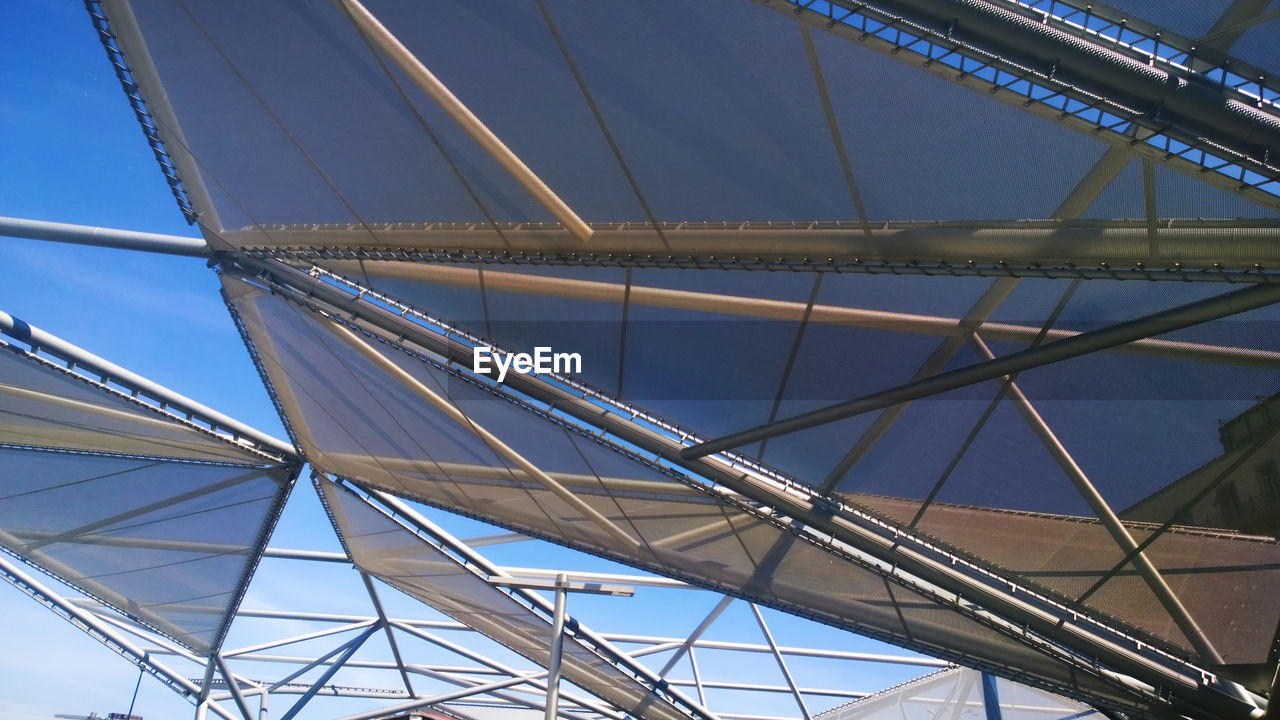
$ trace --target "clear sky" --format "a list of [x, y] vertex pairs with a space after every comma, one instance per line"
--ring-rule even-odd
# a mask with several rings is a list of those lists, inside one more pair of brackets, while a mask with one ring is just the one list
[[[98, 225], [193, 236], [172, 199], [82, 4], [61, 0], [0, 3], [0, 215]], [[216, 277], [200, 260], [2, 238], [0, 253], [0, 308], [175, 390], [220, 407], [247, 422], [279, 436], [278, 422], [219, 298]], [[0, 717], [19, 720], [51, 718], [53, 714], [126, 711], [138, 673], [129, 663], [5, 583], [0, 595]], [[138, 704], [147, 718], [190, 717], [190, 705], [152, 679], [142, 683]]]
[[[0, 5], [0, 215], [196, 236], [180, 215], [81, 3], [64, 0], [28, 0]], [[0, 309], [272, 434], [283, 436], [278, 420], [220, 299], [215, 275], [201, 260], [0, 238]], [[130, 664], [6, 584], [0, 590], [0, 716], [9, 720], [46, 719], [56, 713], [123, 712], [127, 707], [138, 673]], [[679, 595], [643, 589], [634, 600], [576, 601], [570, 610], [598, 629], [685, 635], [717, 601], [707, 593]], [[255, 581], [245, 605], [285, 603], [308, 595], [299, 585], [322, 585], [329, 604], [368, 614], [355, 574], [331, 568], [303, 576], [267, 561], [261, 575], [279, 582]], [[305, 479], [299, 486], [273, 545], [337, 549]], [[897, 652], [866, 640], [770, 612], [766, 616], [783, 644]], [[921, 673], [919, 669], [870, 669], [853, 677], [844, 670], [815, 666], [797, 668], [805, 683], [816, 686], [853, 686], [870, 691]], [[782, 679], [763, 655], [748, 663], [708, 653], [703, 672], [708, 676], [782, 684]], [[136, 711], [148, 719], [191, 716], [189, 705], [149, 677], [143, 680]], [[485, 551], [501, 563], [549, 566], [568, 559], [570, 552], [524, 542]], [[738, 601], [708, 635], [722, 639], [761, 642], [745, 605]], [[431, 614], [386, 588], [382, 595], [397, 612]], [[757, 712], [794, 715], [795, 706], [761, 699], [750, 708]], [[493, 531], [433, 514], [462, 536]], [[264, 630], [247, 627], [231, 638], [244, 643]], [[574, 568], [606, 568], [602, 561], [578, 559]], [[836, 702], [828, 698], [810, 705], [815, 711]], [[616, 623], [622, 613], [630, 623]]]

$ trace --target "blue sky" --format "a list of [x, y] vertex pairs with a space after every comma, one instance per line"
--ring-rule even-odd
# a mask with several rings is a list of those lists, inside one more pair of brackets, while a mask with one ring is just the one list
[[[174, 203], [81, 4], [56, 0], [0, 4], [0, 215], [109, 226], [193, 236]], [[278, 422], [218, 297], [216, 278], [202, 261], [4, 238], [0, 258], [0, 308], [180, 392], [218, 406], [249, 423], [279, 435]], [[126, 711], [138, 675], [135, 667], [5, 583], [0, 589], [0, 631], [5, 649], [0, 655], [0, 716], [19, 720], [51, 718], [52, 714]], [[138, 704], [147, 717], [189, 717], [190, 705], [153, 680], [143, 680]]]
[[[178, 211], [81, 4], [60, 0], [0, 4], [0, 174], [0, 215], [196, 236]], [[200, 260], [3, 238], [0, 253], [0, 308], [162, 384], [280, 437], [284, 434], [219, 296], [216, 276]], [[6, 584], [0, 590], [0, 717], [21, 720], [126, 709], [138, 674], [133, 666]], [[669, 620], [671, 635], [688, 632], [717, 599], [700, 593], [690, 603], [657, 591], [644, 590], [631, 601], [577, 601], [571, 610], [587, 621], [617, 617], [617, 602], [625, 602], [636, 632], [653, 632]], [[306, 483], [299, 485], [274, 544], [337, 549]], [[769, 612], [769, 622], [784, 644], [884, 651], [883, 646]], [[286, 602], [306, 595], [297, 588], [305, 582], [329, 582], [328, 569], [306, 578], [267, 562], [263, 574], [280, 580], [272, 589], [256, 582], [246, 603]], [[148, 718], [187, 717], [192, 707], [155, 681], [144, 678], [136, 711]], [[553, 564], [570, 553], [526, 544], [497, 547], [487, 554], [506, 564]], [[911, 671], [851, 678], [816, 667], [808, 672], [812, 685], [854, 684], [874, 690], [918, 673]], [[720, 639], [761, 641], [745, 606], [739, 601], [709, 635]], [[741, 677], [743, 670], [709, 652], [703, 672]], [[398, 612], [414, 612], [415, 605], [388, 589], [382, 595]], [[765, 682], [782, 683], [762, 656], [751, 661]], [[485, 532], [471, 523], [439, 518], [460, 535]], [[358, 606], [363, 596], [330, 590], [333, 602]], [[347, 571], [332, 580], [356, 588], [356, 576]], [[582, 559], [576, 568], [604, 567]], [[775, 712], [792, 712], [784, 703]]]

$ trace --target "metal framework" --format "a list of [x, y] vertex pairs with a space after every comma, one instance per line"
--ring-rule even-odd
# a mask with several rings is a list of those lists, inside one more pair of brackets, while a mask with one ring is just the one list
[[857, 222], [763, 223], [663, 223], [657, 228], [646, 223], [596, 224], [590, 245], [584, 247], [559, 226], [524, 223], [508, 226], [433, 224], [418, 226], [266, 226], [222, 232], [222, 238], [255, 255], [303, 260], [381, 260], [498, 265], [508, 264], [732, 270], [802, 270], [818, 272], [970, 277], [1066, 278], [1165, 281], [1272, 282], [1277, 264], [1275, 239], [1280, 232], [1276, 221], [1161, 220], [1151, 232], [1145, 222], [1048, 220], [997, 222], [884, 222], [866, 230]]
[[[1219, 685], [1214, 672], [1171, 656], [1074, 607], [1069, 600], [1038, 591], [1029, 591], [973, 558], [963, 558], [846, 503], [836, 502], [745, 457], [728, 453], [707, 457], [688, 458], [684, 451], [703, 442], [696, 435], [567, 378], [517, 375], [498, 387], [490, 378], [474, 377], [455, 368], [465, 367], [479, 338], [406, 306], [388, 304], [393, 301], [354, 283], [315, 270], [316, 277], [284, 265], [245, 258], [238, 263], [275, 293], [326, 313], [333, 320], [351, 324], [393, 346], [406, 348], [418, 357], [441, 357], [441, 369], [483, 386], [493, 394], [540, 410], [549, 421], [583, 423], [595, 437], [608, 437], [655, 454], [664, 468], [692, 473], [703, 491], [738, 494], [753, 501], [752, 511], [770, 523], [787, 517], [800, 521], [799, 534], [829, 552], [945, 604], [957, 612], [1121, 688], [1148, 703], [1166, 692], [1204, 713], [1232, 717], [1252, 706], [1253, 700], [1230, 682]], [[992, 670], [1010, 674], [1007, 667]]]
[[[1095, 135], [1139, 155], [1192, 174], [1270, 207], [1279, 207], [1280, 173], [1271, 156], [1280, 126], [1276, 113], [1277, 80], [1254, 68], [1235, 66], [1226, 70], [1224, 54], [1154, 30], [1130, 30], [1124, 18], [1113, 13], [1094, 15], [1092, 5], [975, 0], [945, 5], [927, 0], [887, 0], [871, 3], [836, 0], [788, 0], [781, 4], [811, 23], [1013, 105]], [[1134, 128], [1144, 129], [1144, 139], [1135, 141]]]
[[[374, 583], [367, 583], [371, 614], [362, 616], [297, 610], [239, 609], [241, 622], [267, 619], [284, 634], [291, 625], [323, 624], [322, 629], [279, 637], [239, 647], [223, 648], [209, 662], [94, 600], [59, 591], [36, 578], [16, 559], [0, 554], [0, 572], [8, 582], [142, 668], [208, 713], [230, 720], [262, 720], [271, 707], [289, 717], [309, 702], [334, 697], [365, 698], [385, 701], [378, 709], [344, 716], [343, 720], [386, 717], [398, 712], [424, 708], [467, 719], [470, 705], [546, 712], [547, 671], [531, 671], [488, 656], [446, 636], [472, 636], [476, 631], [453, 620], [387, 616]], [[619, 652], [625, 661], [682, 647], [694, 663], [698, 649], [723, 653], [768, 654], [781, 664], [788, 657], [829, 660], [847, 676], [855, 677], [866, 663], [929, 668], [948, 667], [947, 663], [927, 658], [781, 646], [768, 634], [760, 644], [702, 639], [702, 627], [689, 639], [602, 631], [599, 640], [628, 648]], [[667, 678], [666, 685], [691, 689], [703, 698], [708, 690], [742, 696], [763, 695], [825, 697], [837, 702], [865, 697], [868, 691], [845, 688], [800, 687], [743, 681], [741, 677], [709, 678], [695, 672], [688, 676]], [[563, 575], [567, 582], [597, 583], [598, 574], [496, 566], [407, 506], [397, 505], [469, 558], [499, 575], [512, 571]], [[372, 644], [380, 633], [405, 648], [425, 643], [452, 659], [423, 662], [406, 661], [399, 650], [388, 660], [353, 659], [356, 648]], [[564, 708], [556, 714], [569, 720], [591, 715], [620, 720], [622, 715], [578, 691], [561, 692]], [[344, 554], [270, 547], [263, 556], [296, 564], [350, 562]], [[362, 685], [343, 684], [337, 674], [343, 667], [375, 674], [378, 680]], [[637, 575], [614, 575], [609, 579], [641, 585], [672, 586], [660, 578]], [[769, 720], [767, 715], [726, 712], [714, 716], [738, 720]], [[218, 673], [204, 681], [187, 676], [201, 674], [210, 663]], [[577, 620], [567, 619], [578, 634], [590, 632]], [[331, 643], [327, 651], [310, 650], [326, 639]], [[459, 688], [451, 691], [437, 690], [441, 685]], [[309, 672], [313, 679], [299, 682]]]
[[[770, 716], [712, 712], [708, 689], [788, 695], [803, 719], [813, 718], [806, 697], [861, 698], [862, 690], [803, 687], [790, 670], [788, 656], [937, 667], [948, 661], [779, 646], [757, 602], [979, 667], [986, 717], [1000, 717], [994, 674], [1069, 693], [1108, 712], [1177, 714], [1225, 720], [1275, 716], [1265, 699], [1215, 672], [1223, 658], [1144, 552], [1161, 530], [1138, 543], [1017, 385], [1018, 372], [1089, 353], [1113, 351], [1276, 369], [1280, 355], [1267, 351], [1158, 340], [1154, 335], [1280, 303], [1280, 220], [1177, 220], [1156, 218], [1153, 165], [1161, 164], [1271, 209], [1280, 207], [1280, 78], [1232, 59], [1226, 50], [1252, 25], [1276, 16], [1237, 2], [1202, 39], [1183, 38], [1115, 11], [1074, 0], [786, 0], [761, 4], [797, 18], [858, 222], [688, 224], [659, 222], [645, 200], [544, 3], [538, 8], [650, 222], [603, 224], [585, 222], [358, 0], [338, 2], [377, 59], [389, 58], [560, 223], [260, 226], [221, 231], [199, 174], [126, 0], [86, 0], [93, 23], [185, 218], [204, 221], [210, 241], [0, 217], [0, 234], [207, 258], [220, 272], [288, 300], [331, 326], [336, 336], [418, 399], [457, 424], [516, 469], [507, 473], [551, 493], [618, 542], [618, 551], [597, 553], [652, 570], [626, 554], [641, 542], [575, 494], [586, 483], [640, 489], [644, 481], [547, 473], [381, 353], [387, 347], [671, 478], [691, 497], [710, 498], [787, 533], [771, 557], [798, 543], [911, 592], [1108, 688], [1111, 694], [1061, 687], [1011, 666], [877, 630], [851, 617], [834, 617], [759, 590], [776, 567], [764, 562], [751, 583], [728, 588], [692, 572], [671, 578], [497, 566], [473, 549], [505, 538], [459, 542], [408, 504], [353, 479], [334, 478], [365, 501], [550, 627], [550, 657], [544, 671], [485, 655], [440, 634], [474, 629], [454, 621], [392, 617], [369, 567], [355, 568], [372, 610], [366, 615], [239, 608], [236, 618], [325, 623], [328, 627], [225, 649], [231, 617], [223, 618], [208, 657], [200, 657], [129, 614], [88, 597], [65, 597], [26, 571], [19, 557], [0, 554], [0, 575], [193, 702], [197, 718], [264, 719], [272, 696], [298, 695], [280, 715], [290, 720], [320, 696], [379, 698], [391, 703], [342, 720], [364, 720], [430, 707], [465, 720], [471, 707], [530, 710], [551, 718], [623, 718], [620, 707], [560, 687], [563, 645], [569, 637], [689, 717], [773, 720]], [[392, 276], [486, 288], [484, 277], [447, 264], [523, 264], [1001, 277], [964, 318], [940, 317], [818, 305], [816, 283], [808, 304], [646, 287], [603, 283], [488, 274], [490, 288], [621, 304], [687, 309], [814, 323], [888, 328], [944, 338], [912, 379], [903, 385], [711, 440], [565, 375], [515, 374], [503, 381], [466, 370], [477, 346], [495, 344], [349, 278], [351, 261], [401, 261]], [[1131, 562], [1199, 656], [1194, 658], [1059, 593], [1020, 581], [1008, 571], [830, 493], [912, 401], [990, 379], [1002, 383], [991, 407], [1008, 397], [1125, 556], [1117, 569]], [[826, 89], [843, 79], [819, 67], [809, 29], [835, 34], [1015, 107], [1098, 137], [1113, 147], [1050, 218], [1037, 220], [868, 223]], [[288, 468], [290, 487], [304, 462], [295, 448], [0, 312], [3, 348], [176, 423]], [[567, 593], [617, 584], [678, 588], [700, 585], [725, 595], [686, 638], [596, 633], [568, 615]], [[1208, 281], [1248, 284], [1238, 291], [1082, 334], [1052, 328], [1056, 314], [1083, 279]], [[805, 485], [732, 448], [879, 409], [885, 410], [824, 482]], [[1050, 320], [1041, 328], [986, 322], [1023, 277], [1074, 279]], [[1132, 221], [1076, 220], [1132, 156], [1142, 159], [1147, 217]], [[784, 685], [706, 678], [698, 668], [698, 649], [769, 654]], [[261, 557], [304, 563], [360, 563], [358, 555], [265, 547], [288, 487], [272, 507], [233, 595], [239, 604]], [[747, 602], [765, 643], [716, 642], [702, 637], [736, 596]], [[218, 551], [218, 545], [89, 534], [84, 539], [103, 546]], [[454, 656], [450, 662], [415, 663], [405, 648], [424, 643]], [[389, 680], [381, 686], [342, 683], [343, 669], [376, 671]], [[947, 363], [966, 343], [982, 361], [944, 373]], [[726, 521], [689, 529], [679, 539], [702, 539], [732, 529]], [[1029, 348], [997, 358], [985, 342], [1012, 339]], [[493, 469], [454, 463], [449, 472], [479, 480]], [[334, 642], [327, 651], [282, 655], [265, 651]], [[365, 660], [357, 654], [383, 640], [391, 660]], [[243, 324], [241, 330], [278, 408], [280, 403]], [[672, 651], [659, 672], [635, 658]], [[29, 534], [27, 548], [58, 541], [62, 536]], [[194, 681], [168, 667], [170, 659], [193, 669]], [[687, 657], [691, 678], [667, 677]], [[570, 538], [545, 536], [565, 546], [590, 549]], [[553, 591], [554, 604], [532, 590]], [[696, 701], [675, 686], [694, 688]]]

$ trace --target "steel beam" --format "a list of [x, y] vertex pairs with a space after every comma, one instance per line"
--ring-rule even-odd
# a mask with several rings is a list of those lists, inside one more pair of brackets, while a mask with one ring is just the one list
[[[389, 457], [379, 459], [379, 467], [390, 471], [409, 472], [419, 476], [441, 476], [526, 482], [542, 484], [541, 476], [545, 476], [566, 488], [581, 488], [598, 490], [602, 487], [610, 491], [673, 495], [683, 498], [698, 497], [697, 493], [687, 488], [666, 483], [628, 478], [618, 478], [593, 474], [567, 473], [541, 471], [537, 474], [530, 474], [520, 467], [510, 468], [502, 466], [496, 467], [478, 464], [445, 462], [423, 459]], [[326, 456], [338, 461], [367, 460], [367, 455], [348, 453], [326, 453]]]
[[447, 693], [440, 694], [366, 712], [344, 716], [339, 720], [371, 720], [375, 718], [382, 718], [395, 713], [406, 712], [416, 709], [482, 694], [529, 682], [530, 680], [544, 675], [546, 671], [538, 671], [481, 685], [465, 688]]
[[1008, 5], [984, 0], [960, 0], [945, 3], [934, 0], [877, 0], [877, 6], [918, 21], [930, 28], [950, 28], [949, 37], [984, 49], [1006, 60], [1025, 67], [1053, 69], [1053, 79], [1112, 101], [1140, 109], [1159, 108], [1157, 125], [1173, 125], [1190, 135], [1205, 137], [1244, 156], [1263, 158], [1263, 149], [1280, 146], [1280, 118], [1225, 93], [1218, 84], [1195, 73], [1148, 63], [1127, 54], [1108, 42], [1071, 33], [1029, 13], [1009, 12]]
[[691, 459], [891, 406], [1106, 349], [1152, 336], [1230, 316], [1280, 302], [1280, 285], [1263, 284], [1160, 312], [938, 375], [772, 423], [705, 442], [682, 450], [682, 458]]
[[[363, 490], [385, 507], [390, 509], [398, 516], [432, 537], [443, 546], [462, 557], [467, 565], [474, 566], [492, 579], [511, 579], [504, 571], [453, 537], [402, 501], [382, 491], [362, 487]], [[635, 661], [591, 629], [579, 623], [575, 625], [574, 634], [586, 646], [599, 653], [602, 657], [614, 659], [615, 665], [637, 679], [641, 685], [647, 685], [652, 693], [665, 685], [661, 677], [645, 666]], [[716, 715], [678, 691], [667, 689], [671, 704], [692, 715], [714, 719]], [[519, 594], [523, 600], [554, 617], [555, 607], [538, 594], [513, 588], [510, 592]]]
[[799, 690], [782, 655], [779, 651], [776, 643], [758, 607], [753, 603], [749, 603], [752, 612], [770, 648], [771, 652], [804, 719], [810, 720], [810, 714]]
[[430, 97], [509, 174], [580, 241], [584, 242], [592, 238], [592, 229], [536, 175], [478, 118], [406, 47], [358, 0], [338, 0], [360, 33], [372, 44], [378, 47], [421, 89]]
[[379, 619], [379, 623], [383, 629], [406, 691], [411, 698], [416, 696], [406, 669], [405, 664], [392, 628], [371, 578], [366, 572], [360, 571], [359, 573], [365, 587]]
[[[993, 281], [980, 298], [974, 303], [957, 324], [961, 334], [947, 338], [938, 344], [913, 375], [909, 381], [916, 382], [938, 375], [964, 345], [966, 339], [978, 330], [1017, 287], [1020, 281], [1013, 278], [1002, 278]], [[818, 489], [825, 494], [837, 487], [849, 473], [883, 437], [910, 407], [910, 403], [901, 403], [884, 409], [872, 422], [823, 480]]]
[[[478, 653], [463, 646], [422, 630], [406, 622], [392, 621], [400, 630], [439, 647], [481, 664], [493, 672], [512, 676], [520, 674], [515, 669]], [[563, 698], [583, 707], [591, 708], [615, 720], [620, 720], [622, 714], [592, 700], [562, 693]], [[539, 684], [535, 679], [530, 684], [545, 691], [546, 683]], [[569, 717], [568, 711], [560, 710], [560, 717], [565, 718]], [[465, 626], [461, 629], [471, 630]]]
[[376, 241], [360, 226], [265, 226], [272, 239], [255, 230], [226, 231], [223, 235], [233, 245], [272, 256], [339, 260], [368, 259], [690, 268], [827, 270], [831, 271], [1004, 276], [1263, 281], [1280, 271], [1280, 220], [1161, 220], [1155, 233], [1160, 255], [1153, 255], [1145, 219], [1126, 221], [1045, 220], [999, 222], [877, 222], [868, 237], [857, 222], [662, 224], [670, 247], [664, 246], [647, 223], [596, 224], [589, 252], [569, 233], [556, 225], [528, 223], [500, 226], [501, 233], [484, 224], [449, 224], [372, 226]]
[[[495, 690], [487, 693], [497, 700], [504, 701], [505, 705], [492, 700], [487, 707], [504, 709], [519, 708], [540, 712], [545, 709], [545, 704], [535, 700], [530, 691], [514, 686], [512, 691]], [[473, 688], [485, 682], [447, 672], [425, 670], [420, 672], [423, 676], [464, 688]], [[582, 705], [581, 707], [596, 713], [600, 717], [609, 720], [627, 720], [623, 715], [596, 705]], [[575, 720], [579, 711], [562, 710], [559, 717], [563, 720]], [[534, 679], [527, 682], [531, 688], [545, 689], [545, 681]], [[479, 704], [485, 701], [477, 699], [470, 702], [474, 704]], [[449, 711], [457, 715], [457, 709], [454, 705]], [[519, 676], [515, 672], [512, 677]]]
[[[1122, 551], [1128, 554], [1137, 551], [1137, 543], [1106, 501], [1013, 379], [1006, 376], [1007, 395], [1037, 437]], [[1209, 665], [1222, 665], [1224, 661], [1197, 623], [1169, 586], [1159, 571], [1144, 553], [1136, 552], [1132, 562], [1153, 593], [1198, 653], [1200, 661]], [[992, 361], [997, 358], [978, 334], [971, 338], [969, 344], [983, 361]]]
[[307, 641], [364, 628], [376, 623], [378, 618], [345, 624], [299, 635], [287, 637], [282, 639], [264, 642], [223, 652], [219, 655], [224, 659], [242, 656], [264, 650]]
[[[1135, 18], [1135, 27], [1147, 27], [1153, 38], [1127, 31], [1128, 18], [1114, 10], [1093, 7], [1075, 8], [1073, 22], [1058, 16], [1069, 3], [1053, 2], [1046, 11], [1040, 3], [965, 0], [954, 4], [929, 0], [887, 0], [873, 3], [848, 0], [815, 3], [804, 0], [769, 3], [764, 4], [864, 46], [998, 100], [1152, 159], [1269, 207], [1276, 207], [1280, 188], [1280, 171], [1270, 157], [1280, 119], [1275, 110], [1276, 77], [1234, 62], [1244, 76], [1234, 72], [1233, 59], [1218, 53], [1221, 64], [1211, 72], [1195, 57], [1214, 54], [1212, 50], [1169, 34], [1169, 41], [1185, 43], [1190, 49], [1180, 57], [1162, 42], [1162, 32]], [[1135, 126], [1149, 131], [1150, 139], [1134, 143], [1132, 133]], [[1178, 108], [1167, 113], [1166, 100]], [[1107, 13], [1113, 21], [1097, 23]]]
[[231, 697], [245, 720], [254, 720], [254, 715], [251, 711], [245, 698], [239, 687], [239, 683], [235, 676], [228, 667], [225, 660], [220, 654], [215, 652], [212, 657], [228, 688]]
[[[103, 383], [111, 381], [155, 399], [164, 407], [206, 422], [215, 433], [220, 429], [230, 434], [232, 440], [245, 439], [283, 462], [298, 463], [298, 456], [291, 445], [244, 424], [191, 399], [150, 381], [128, 370], [48, 333], [16, 317], [0, 310], [0, 332], [43, 352], [50, 354], [100, 377]], [[174, 417], [177, 422], [182, 423], [184, 418]]]
[[190, 257], [209, 258], [210, 250], [203, 239], [170, 235], [7, 217], [0, 217], [0, 235], [5, 236], [120, 249], [135, 250]]
[[380, 627], [380, 623], [370, 627], [347, 644], [336, 661], [329, 665], [316, 681], [312, 685], [281, 718], [281, 720], [290, 720], [297, 715], [309, 701], [355, 653], [371, 635], [375, 633]]
[[[764, 298], [672, 289], [616, 283], [491, 270], [484, 270], [485, 289], [598, 302], [626, 303], [643, 306], [716, 313], [738, 317], [798, 322], [807, 316], [809, 323], [953, 337], [962, 336], [968, 331], [963, 318], [906, 313], [817, 304], [809, 311], [806, 303]], [[468, 287], [480, 287], [479, 275], [475, 268], [420, 262], [334, 260], [324, 262], [325, 267], [341, 274]], [[1145, 338], [1113, 349], [1118, 352], [1188, 360], [1280, 369], [1280, 352]], [[983, 334], [991, 340], [1029, 344], [1042, 332], [1039, 327], [1007, 323], [983, 323]], [[1081, 334], [1071, 330], [1051, 329], [1045, 334], [1044, 341], [1053, 341]]]
[[726, 595], [722, 597], [708, 614], [679, 646], [679, 648], [657, 673], [661, 677], [665, 677], [685, 654], [690, 652], [693, 646], [732, 602], [734, 598]]

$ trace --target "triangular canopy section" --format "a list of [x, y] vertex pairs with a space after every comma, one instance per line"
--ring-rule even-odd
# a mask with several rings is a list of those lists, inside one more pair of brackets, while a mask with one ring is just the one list
[[[533, 611], [522, 598], [492, 585], [481, 572], [423, 538], [352, 491], [320, 477], [316, 482], [326, 509], [349, 555], [360, 569], [409, 594], [546, 668], [550, 661], [552, 637], [551, 618]], [[562, 671], [568, 680], [634, 716], [670, 720], [704, 716], [670, 699], [618, 665], [619, 658], [609, 657], [609, 651], [591, 645], [578, 630], [565, 639]]]
[[10, 346], [0, 346], [0, 374], [0, 435], [5, 443], [213, 462], [260, 463], [261, 457], [211, 434], [177, 422], [174, 418], [147, 404], [95, 387], [83, 377]]
[[[993, 667], [1085, 693], [1108, 692], [1102, 685], [910, 588], [887, 584], [884, 578], [807, 540], [797, 539], [786, 521], [756, 510], [734, 497], [705, 490], [623, 448], [580, 434], [529, 408], [492, 395], [432, 363], [368, 337], [356, 338], [368, 348], [364, 353], [352, 344], [350, 330], [321, 314], [224, 274], [224, 287], [313, 467], [407, 497], [653, 571], [961, 662]], [[425, 387], [466, 413], [460, 422], [435, 408], [414, 385]], [[519, 464], [475, 432], [482, 427], [533, 466]], [[569, 502], [549, 484], [570, 488], [579, 505]]]
[[13, 345], [0, 347], [0, 460], [6, 474], [0, 492], [0, 547], [199, 653], [207, 654], [219, 645], [296, 475], [296, 468], [248, 448]]

